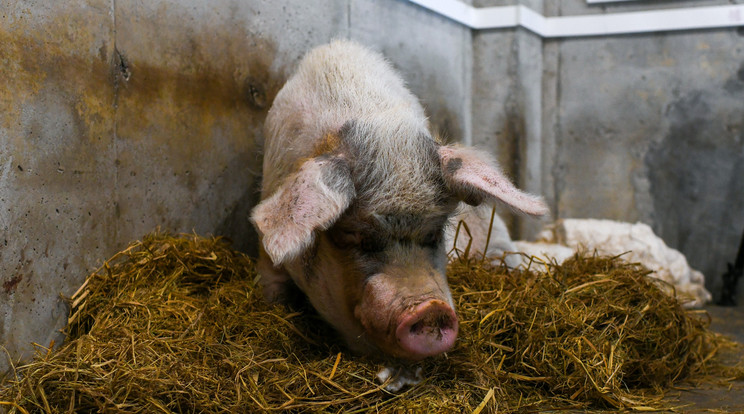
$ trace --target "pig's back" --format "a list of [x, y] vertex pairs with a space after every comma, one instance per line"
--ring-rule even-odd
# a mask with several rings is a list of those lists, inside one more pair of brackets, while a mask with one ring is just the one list
[[379, 54], [350, 41], [338, 40], [328, 45], [314, 49], [305, 58], [298, 69], [296, 78], [303, 86], [310, 88], [306, 98], [313, 100], [316, 107], [329, 109], [342, 118], [347, 117], [362, 117], [371, 112], [382, 112], [397, 108], [399, 110], [407, 107], [415, 115], [423, 116], [423, 110], [414, 96], [407, 89], [403, 81], [384, 58]]
[[[267, 118], [265, 132], [263, 196], [269, 195], [284, 176], [291, 172], [298, 160], [311, 155], [318, 142], [328, 134], [336, 132], [349, 120], [374, 125], [381, 129], [374, 137], [383, 140], [394, 139], [399, 140], [428, 128], [428, 124], [422, 107], [415, 96], [406, 88], [404, 82], [382, 56], [350, 41], [338, 40], [312, 50], [301, 61], [296, 72], [277, 95]], [[380, 146], [389, 147], [391, 142], [379, 142]], [[396, 147], [406, 146], [405, 142], [396, 142]]]

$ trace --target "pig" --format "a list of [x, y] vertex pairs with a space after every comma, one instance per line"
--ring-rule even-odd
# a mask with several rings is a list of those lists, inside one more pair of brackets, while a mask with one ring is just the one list
[[498, 202], [526, 215], [541, 216], [548, 210], [541, 198], [518, 190], [499, 169], [494, 160], [482, 151], [456, 145], [445, 145], [433, 134], [423, 107], [383, 56], [349, 40], [337, 40], [309, 51], [274, 100], [266, 119], [261, 200], [250, 215], [260, 238], [258, 268], [263, 295], [270, 302], [287, 302], [298, 288], [355, 353], [383, 355], [397, 361], [417, 361], [446, 352], [454, 346], [458, 331], [458, 318], [445, 274], [446, 258], [443, 230], [461, 202], [473, 205]]

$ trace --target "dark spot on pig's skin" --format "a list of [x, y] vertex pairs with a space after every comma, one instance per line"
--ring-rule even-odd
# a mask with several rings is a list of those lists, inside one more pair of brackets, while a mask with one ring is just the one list
[[345, 158], [336, 156], [328, 158], [327, 165], [323, 165], [321, 178], [324, 184], [332, 190], [345, 196], [351, 198], [354, 196], [355, 192], [354, 186], [351, 180], [351, 172], [349, 164]]
[[461, 167], [462, 169], [463, 162], [461, 158], [456, 158], [449, 161], [446, 166], [446, 173], [449, 175], [454, 175]]
[[380, 253], [384, 251], [387, 247], [389, 242], [389, 238], [384, 236], [382, 233], [371, 233], [366, 235], [361, 238], [360, 247], [363, 252], [368, 255]]
[[353, 120], [347, 120], [342, 126], [339, 130], [339, 134], [341, 137], [345, 137], [349, 135], [355, 126], [357, 121]]
[[307, 281], [311, 281], [315, 277], [314, 266], [316, 257], [318, 252], [319, 244], [315, 236], [315, 240], [310, 247], [306, 249], [302, 256], [303, 275]]
[[481, 204], [483, 202], [484, 196], [480, 190], [470, 184], [452, 179], [457, 171], [462, 168], [463, 162], [461, 158], [454, 158], [445, 164], [445, 173], [450, 179], [448, 185], [453, 194], [466, 203], [473, 206]]
[[18, 275], [3, 283], [3, 288], [5, 293], [8, 294], [12, 293], [16, 288], [22, 279], [22, 275]]

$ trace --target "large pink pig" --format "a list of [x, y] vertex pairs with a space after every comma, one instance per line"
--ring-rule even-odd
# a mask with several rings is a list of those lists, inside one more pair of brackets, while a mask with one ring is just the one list
[[362, 353], [382, 352], [395, 358], [414, 361], [445, 352], [453, 346], [458, 332], [458, 321], [445, 274], [446, 256], [443, 244], [443, 229], [461, 201], [473, 205], [499, 201], [522, 213], [538, 216], [548, 212], [541, 198], [518, 191], [485, 153], [469, 148], [441, 144], [432, 134], [423, 108], [385, 58], [355, 43], [341, 40], [311, 50], [276, 97], [266, 120], [262, 199], [251, 215], [262, 241], [258, 266], [265, 297], [271, 301], [284, 301], [297, 286], [321, 315], [341, 334], [352, 350]]

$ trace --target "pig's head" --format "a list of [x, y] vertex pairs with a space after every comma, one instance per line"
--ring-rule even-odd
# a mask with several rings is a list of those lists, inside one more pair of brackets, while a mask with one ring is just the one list
[[398, 359], [417, 360], [445, 352], [453, 346], [458, 330], [458, 323], [445, 274], [446, 258], [443, 243], [443, 228], [461, 200], [474, 205], [486, 202], [501, 202], [520, 212], [532, 215], [544, 215], [548, 209], [540, 199], [517, 190], [490, 158], [475, 150], [462, 147], [440, 145], [426, 133], [411, 144], [388, 149], [360, 144], [362, 132], [347, 131], [326, 139], [319, 154], [300, 163], [297, 169], [267, 198], [256, 207], [252, 217], [262, 239], [262, 247], [277, 270], [286, 271], [320, 314], [341, 333], [351, 348], [362, 353], [381, 351]]

